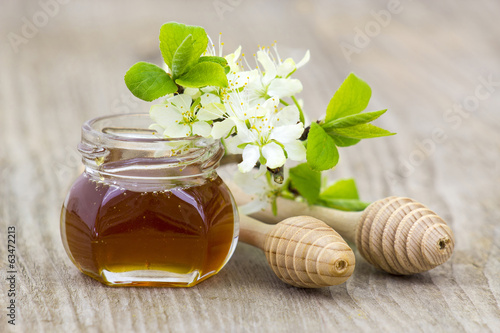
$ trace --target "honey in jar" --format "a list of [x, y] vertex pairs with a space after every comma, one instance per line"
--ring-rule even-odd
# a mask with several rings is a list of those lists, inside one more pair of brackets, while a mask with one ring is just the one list
[[189, 138], [181, 140], [157, 139], [147, 129], [148, 115], [121, 115], [94, 119], [84, 124], [79, 149], [83, 156], [85, 171], [74, 183], [64, 203], [61, 216], [61, 234], [67, 253], [77, 267], [84, 273], [108, 285], [119, 286], [191, 286], [217, 273], [229, 259], [236, 245], [238, 232], [235, 204], [230, 192], [215, 171], [224, 150], [219, 141], [201, 138]]

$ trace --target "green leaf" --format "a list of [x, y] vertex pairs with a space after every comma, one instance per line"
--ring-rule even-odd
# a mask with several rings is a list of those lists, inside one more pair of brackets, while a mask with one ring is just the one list
[[351, 179], [343, 179], [338, 181], [332, 185], [322, 192], [320, 196], [323, 198], [340, 199], [359, 199], [358, 193], [354, 179], [350, 178]]
[[317, 123], [312, 122], [308, 136], [306, 154], [307, 162], [311, 169], [319, 171], [331, 169], [338, 163], [339, 157], [338, 151], [334, 141]]
[[343, 117], [359, 113], [367, 107], [371, 96], [371, 89], [368, 84], [352, 73], [344, 80], [344, 81], [329, 102], [326, 113], [325, 122], [328, 122]]
[[230, 72], [230, 67], [226, 59], [222, 57], [212, 56], [203, 56], [198, 59], [198, 63], [204, 62], [206, 61], [216, 63], [222, 66], [226, 75]]
[[207, 34], [203, 28], [196, 26], [190, 26], [174, 22], [170, 22], [163, 25], [160, 30], [160, 50], [166, 64], [171, 68], [173, 67], [173, 58], [176, 51], [186, 38], [188, 35], [192, 35], [193, 41], [192, 47], [193, 47], [191, 56], [188, 63], [194, 63], [206, 49], [208, 42]]
[[317, 171], [311, 170], [307, 163], [303, 163], [289, 170], [289, 175], [291, 184], [300, 194], [303, 197], [311, 204], [315, 203], [319, 195], [321, 186], [321, 173]]
[[331, 199], [329, 198], [325, 199], [319, 198], [316, 204], [327, 207], [341, 210], [346, 211], [362, 211], [371, 204], [366, 202], [355, 199]]
[[193, 52], [194, 52], [193, 45], [193, 40], [192, 35], [188, 35], [174, 53], [172, 61], [172, 75], [174, 80], [179, 77], [186, 72], [189, 68]]
[[185, 74], [176, 80], [176, 83], [185, 87], [201, 88], [205, 86], [209, 86], [227, 87], [228, 83], [226, 75], [223, 67], [218, 64], [209, 61], [205, 61], [195, 65]]
[[138, 62], [129, 69], [125, 75], [125, 82], [129, 90], [137, 97], [146, 101], [152, 101], [166, 95], [177, 91], [177, 87], [169, 75], [161, 68], [153, 64], [145, 62]]
[[228, 66], [228, 63], [226, 59], [222, 57], [214, 56], [203, 56], [198, 59], [198, 63], [207, 61], [216, 63], [224, 67]]
[[319, 197], [318, 204], [324, 206], [342, 210], [351, 211], [358, 211], [363, 210], [370, 204], [359, 200], [359, 196], [355, 182], [353, 178], [340, 180], [335, 183], [322, 192]]
[[327, 131], [329, 135], [336, 135], [345, 137], [353, 139], [363, 139], [379, 137], [394, 135], [395, 133], [390, 132], [384, 129], [378, 127], [371, 124], [363, 124], [344, 128], [332, 128]]
[[323, 129], [328, 130], [326, 129], [333, 128], [342, 128], [354, 126], [367, 123], [372, 121], [378, 118], [387, 111], [387, 109], [379, 111], [368, 112], [351, 115], [339, 118], [328, 122], [321, 125]]
[[339, 147], [346, 147], [354, 145], [360, 142], [362, 140], [360, 139], [355, 139], [343, 137], [335, 135], [331, 136], [331, 137], [335, 143], [336, 146]]

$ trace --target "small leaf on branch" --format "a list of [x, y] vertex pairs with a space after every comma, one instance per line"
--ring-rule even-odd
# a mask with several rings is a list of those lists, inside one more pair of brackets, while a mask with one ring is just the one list
[[371, 89], [368, 84], [356, 76], [355, 74], [351, 73], [344, 81], [329, 102], [326, 113], [325, 122], [328, 122], [343, 117], [359, 113], [364, 110], [367, 106], [371, 97]]
[[179, 77], [187, 71], [191, 65], [193, 52], [194, 52], [192, 35], [188, 35], [174, 53], [172, 61], [172, 75], [174, 80]]
[[200, 27], [186, 25], [175, 22], [170, 22], [164, 24], [160, 29], [160, 50], [166, 64], [171, 68], [173, 67], [173, 59], [176, 51], [186, 38], [188, 35], [192, 35], [193, 41], [193, 45], [192, 43], [193, 50], [188, 63], [195, 62], [206, 49], [208, 42], [208, 38], [204, 29]]
[[332, 199], [328, 198], [324, 199], [320, 197], [317, 202], [318, 205], [345, 211], [362, 211], [371, 204], [366, 202], [355, 199]]
[[346, 147], [354, 145], [360, 142], [362, 140], [360, 139], [355, 139], [343, 137], [335, 135], [331, 136], [331, 137], [334, 141], [336, 146], [339, 147]]
[[135, 96], [146, 101], [151, 101], [177, 91], [177, 87], [169, 75], [161, 68], [153, 64], [145, 62], [138, 62], [128, 70], [125, 76], [125, 82], [128, 88], [132, 93]]
[[203, 56], [198, 59], [198, 63], [204, 62], [206, 61], [216, 63], [220, 65], [224, 68], [225, 74], [228, 74], [230, 71], [230, 66], [229, 66], [227, 61], [225, 58], [216, 56]]
[[388, 131], [384, 129], [378, 127], [371, 124], [363, 124], [344, 128], [332, 128], [327, 131], [328, 134], [332, 136], [340, 136], [353, 139], [365, 139], [379, 137], [388, 136], [396, 134]]
[[342, 128], [354, 126], [367, 123], [372, 121], [378, 118], [387, 111], [385, 108], [385, 110], [370, 112], [361, 113], [347, 116], [336, 119], [320, 125], [326, 130], [330, 128]]
[[317, 123], [313, 122], [311, 125], [310, 130], [308, 135], [306, 156], [308, 165], [314, 170], [319, 171], [331, 169], [338, 163], [339, 157], [338, 151], [334, 141]]
[[342, 199], [359, 199], [359, 197], [356, 185], [354, 179], [350, 178], [351, 179], [342, 179], [338, 181], [323, 191], [320, 196], [323, 198]]
[[226, 59], [222, 57], [214, 56], [203, 56], [198, 59], [198, 63], [209, 61], [207, 62], [213, 62], [218, 64], [224, 67], [228, 66], [228, 63]]
[[206, 86], [210, 86], [227, 87], [228, 83], [226, 75], [223, 67], [213, 62], [205, 61], [198, 63], [194, 66], [186, 73], [182, 76], [176, 80], [176, 83], [186, 87], [199, 88]]
[[317, 171], [312, 170], [305, 162], [290, 169], [289, 177], [292, 187], [298, 191], [300, 195], [306, 199], [310, 204], [314, 204], [319, 196], [321, 185], [321, 173]]
[[318, 204], [329, 207], [349, 211], [358, 211], [364, 209], [370, 204], [359, 200], [359, 197], [356, 185], [354, 179], [344, 179], [338, 181], [329, 187], [321, 193], [318, 200]]

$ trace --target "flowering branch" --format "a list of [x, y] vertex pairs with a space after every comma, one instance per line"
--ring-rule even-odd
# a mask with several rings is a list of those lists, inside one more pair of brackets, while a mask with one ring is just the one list
[[[295, 96], [303, 90], [302, 83], [292, 75], [310, 60], [309, 50], [297, 64], [292, 58], [282, 59], [275, 44], [270, 48], [260, 48], [254, 55], [257, 67], [249, 65], [240, 47], [233, 53], [223, 55], [223, 43], [219, 42], [218, 52], [203, 28], [171, 22], [163, 25], [160, 30], [160, 48], [165, 64], [162, 68], [152, 64], [140, 62], [131, 67], [125, 76], [127, 86], [135, 96], [149, 102], [164, 97], [161, 102], [152, 106], [149, 113], [154, 123], [149, 127], [159, 136], [172, 138], [191, 136], [209, 137], [222, 140], [226, 149], [226, 154], [235, 154], [238, 158], [239, 184], [258, 185], [257, 198], [250, 209], [261, 209], [270, 202], [276, 210], [276, 196], [283, 196], [307, 200], [310, 204], [319, 204], [339, 207], [339, 200], [356, 200], [360, 198], [338, 198], [339, 193], [353, 191], [345, 187], [336, 187], [337, 194], [332, 196], [331, 189], [322, 197], [321, 172], [335, 167], [339, 160], [338, 147], [352, 146], [362, 139], [395, 134], [368, 123], [376, 119], [386, 111], [364, 112], [371, 97], [371, 88], [354, 74], [349, 75], [331, 99], [324, 118], [305, 127], [306, 117], [301, 104]], [[303, 163], [287, 171], [286, 165], [289, 160]], [[360, 208], [351, 202], [345, 209]], [[294, 103], [285, 102], [289, 97]]]

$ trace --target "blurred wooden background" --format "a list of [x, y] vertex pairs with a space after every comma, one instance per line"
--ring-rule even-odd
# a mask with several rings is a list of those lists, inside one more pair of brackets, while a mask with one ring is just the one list
[[[500, 33], [498, 1], [371, 1], [239, 0], [195, 1], [1, 0], [0, 11], [0, 231], [1, 292], [0, 331], [35, 332], [187, 332], [290, 332], [375, 331], [498, 332], [500, 325]], [[82, 169], [75, 147], [79, 141], [81, 124], [87, 119], [104, 114], [148, 110], [148, 105], [132, 98], [121, 79], [129, 66], [140, 60], [161, 63], [157, 37], [160, 25], [171, 20], [203, 26], [215, 38], [222, 31], [227, 53], [242, 45], [245, 53], [252, 54], [258, 45], [269, 45], [277, 39], [281, 56], [300, 59], [307, 49], [311, 49], [311, 63], [296, 73], [305, 86], [301, 95], [312, 118], [321, 115], [333, 93], [348, 73], [353, 71], [374, 87], [370, 110], [390, 109], [377, 123], [399, 135], [392, 137], [365, 141], [356, 146], [342, 150], [339, 167], [329, 175], [332, 179], [355, 176], [363, 199], [372, 200], [391, 195], [411, 196], [429, 206], [449, 222], [456, 235], [455, 254], [449, 262], [427, 273], [409, 277], [395, 277], [375, 270], [358, 255], [354, 276], [344, 285], [316, 290], [295, 289], [276, 279], [259, 250], [240, 243], [230, 263], [216, 276], [191, 289], [108, 288], [81, 274], [66, 256], [59, 236], [59, 212], [67, 189]], [[17, 315], [15, 328], [7, 323], [7, 226], [17, 227]], [[392, 10], [390, 18], [379, 13]], [[369, 34], [364, 39], [359, 30]]]

